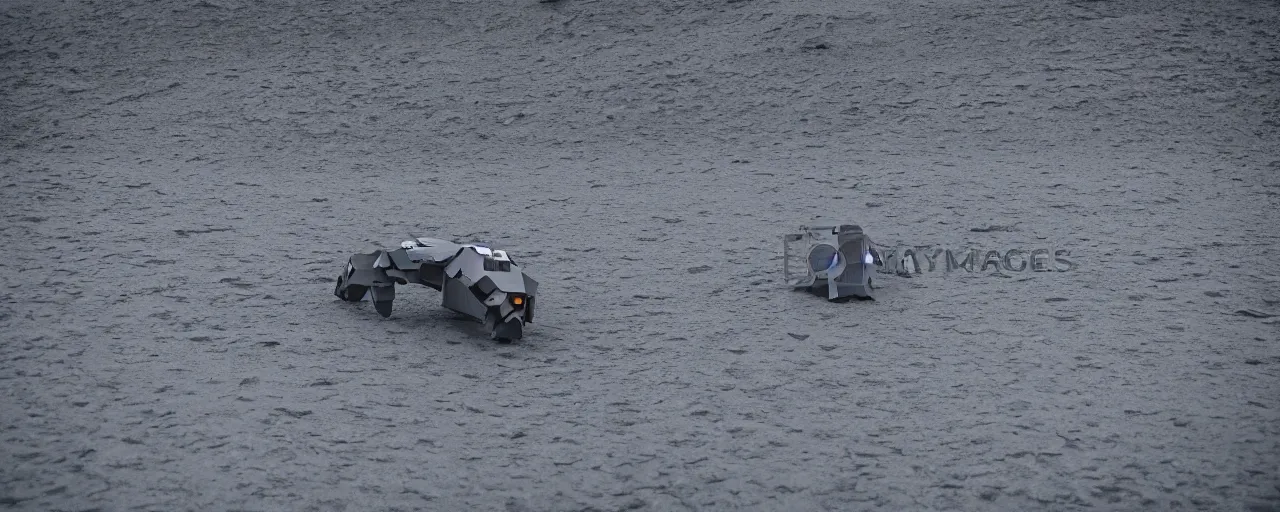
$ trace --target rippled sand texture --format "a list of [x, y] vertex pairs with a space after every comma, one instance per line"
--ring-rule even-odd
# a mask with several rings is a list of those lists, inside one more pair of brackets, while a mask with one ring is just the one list
[[[0, 3], [0, 505], [19, 510], [661, 510], [974, 509], [1275, 510], [1280, 504], [1280, 266], [1276, 246], [1280, 213], [1280, 9], [1269, 1], [890, 2], [729, 0], [713, 2], [164, 0], [71, 2], [7, 0]], [[542, 284], [537, 321], [520, 344], [497, 345], [474, 325], [440, 308], [437, 291], [404, 288], [390, 320], [331, 296], [333, 279], [351, 253], [397, 243], [412, 235], [489, 242], [506, 249]], [[1078, 269], [1058, 273], [935, 272], [880, 279], [879, 301], [832, 304], [781, 287], [781, 236], [802, 223], [858, 222], [882, 245], [1070, 250]]]

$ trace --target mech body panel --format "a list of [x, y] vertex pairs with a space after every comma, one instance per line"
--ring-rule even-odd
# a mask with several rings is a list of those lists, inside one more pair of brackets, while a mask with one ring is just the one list
[[509, 341], [522, 338], [524, 323], [532, 323], [538, 283], [524, 273], [505, 251], [491, 249], [480, 245], [462, 244], [431, 238], [417, 238], [402, 243], [399, 249], [352, 255], [343, 273], [338, 276], [334, 294], [343, 300], [354, 302], [370, 299], [378, 313], [384, 317], [390, 317], [397, 284], [421, 284], [442, 292], [443, 306], [481, 321], [496, 340]]

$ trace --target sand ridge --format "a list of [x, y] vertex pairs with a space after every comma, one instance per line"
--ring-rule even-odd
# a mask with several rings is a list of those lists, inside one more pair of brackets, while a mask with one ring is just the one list
[[[1280, 501], [1276, 264], [1278, 15], [1269, 2], [883, 3], [762, 1], [613, 3], [584, 1], [314, 2], [212, 0], [112, 1], [90, 3], [10, 1], [0, 4], [1, 168], [0, 503], [18, 510], [328, 510], [1111, 509], [1268, 510]], [[508, 249], [541, 284], [538, 319], [519, 344], [499, 345], [440, 307], [438, 294], [426, 288], [402, 290], [391, 320], [331, 296], [333, 279], [350, 253], [396, 244], [411, 235], [482, 241]], [[832, 304], [781, 289], [781, 236], [803, 223], [856, 221], [882, 244], [1069, 248], [1080, 268], [1064, 273], [931, 273], [885, 280], [877, 303]]]

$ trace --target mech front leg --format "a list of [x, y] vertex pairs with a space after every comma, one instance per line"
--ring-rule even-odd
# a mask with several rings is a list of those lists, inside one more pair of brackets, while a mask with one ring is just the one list
[[356, 254], [351, 257], [343, 273], [338, 276], [334, 294], [347, 302], [359, 302], [367, 297], [371, 299], [377, 312], [384, 317], [389, 317], [392, 311], [392, 303], [395, 297], [394, 286], [397, 282], [387, 274], [385, 269], [390, 266], [387, 254], [381, 250], [370, 254]]
[[371, 288], [371, 298], [374, 304], [375, 309], [381, 316], [385, 318], [390, 316], [392, 312], [392, 306], [395, 295], [394, 284], [387, 286], [379, 286]]

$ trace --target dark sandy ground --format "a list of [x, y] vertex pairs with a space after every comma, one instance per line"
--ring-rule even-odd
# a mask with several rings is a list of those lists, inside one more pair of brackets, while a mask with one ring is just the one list
[[[727, 0], [714, 2], [330, 1], [166, 0], [151, 2], [2, 0], [0, 4], [0, 207], [0, 506], [21, 510], [706, 510], [929, 509], [1276, 510], [1280, 505], [1280, 253], [1280, 5], [1273, 1], [884, 2]], [[521, 343], [500, 346], [441, 308], [432, 289], [403, 289], [392, 319], [332, 297], [332, 280], [349, 254], [396, 243], [412, 235], [489, 242], [509, 249], [542, 284], [538, 317]], [[880, 301], [833, 304], [781, 288], [781, 236], [804, 222], [858, 222], [882, 245], [1069, 249], [1078, 269], [1056, 273], [936, 272], [881, 279]]]

